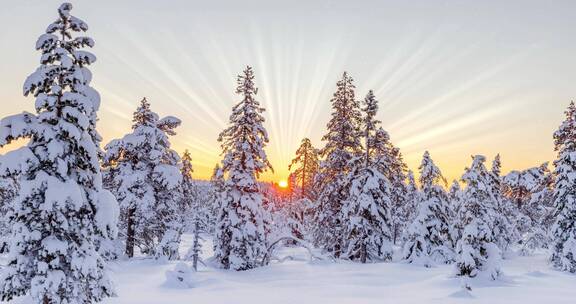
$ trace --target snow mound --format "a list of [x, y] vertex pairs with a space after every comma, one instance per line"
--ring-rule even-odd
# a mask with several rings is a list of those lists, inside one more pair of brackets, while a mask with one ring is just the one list
[[163, 286], [168, 288], [185, 289], [194, 287], [194, 273], [193, 269], [181, 261], [180, 263], [176, 264], [175, 269], [166, 271], [166, 280]]

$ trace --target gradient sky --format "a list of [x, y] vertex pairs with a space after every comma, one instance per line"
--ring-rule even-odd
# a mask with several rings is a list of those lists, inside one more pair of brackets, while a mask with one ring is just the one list
[[[96, 1], [73, 1], [73, 13], [91, 26], [88, 35], [96, 40], [93, 85], [102, 95], [99, 128], [105, 143], [130, 131], [131, 115], [142, 97], [146, 95], [159, 115], [176, 115], [184, 121], [172, 141], [177, 152], [192, 151], [197, 178], [208, 178], [212, 167], [221, 159], [217, 136], [226, 125], [231, 108], [239, 99], [234, 93], [236, 76], [247, 65], [254, 66], [260, 101], [265, 108], [266, 126], [271, 140], [266, 150], [276, 172], [262, 177], [268, 180], [286, 179], [288, 164], [301, 139], [308, 136], [318, 148], [330, 114], [330, 100], [337, 80], [345, 69], [355, 78], [358, 99], [373, 89], [380, 102], [379, 118], [403, 153], [410, 168], [416, 170], [423, 152], [427, 149], [448, 179], [459, 177], [473, 154], [483, 154], [490, 158], [500, 152], [504, 171], [531, 167], [554, 158], [552, 134], [563, 118], [563, 110], [576, 95], [576, 1], [201, 1], [100, 0]], [[26, 1], [0, 0], [0, 117], [33, 109], [33, 98], [22, 97], [22, 83], [38, 64], [40, 54], [33, 49], [36, 39], [56, 17], [59, 1], [48, 0]]]

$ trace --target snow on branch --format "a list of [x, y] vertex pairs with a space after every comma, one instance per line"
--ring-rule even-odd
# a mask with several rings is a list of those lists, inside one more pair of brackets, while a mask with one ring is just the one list
[[24, 138], [28, 137], [32, 135], [36, 129], [37, 124], [35, 115], [27, 112], [10, 116], [9, 116], [0, 120], [0, 147], [1, 147], [10, 143], [16, 139]]

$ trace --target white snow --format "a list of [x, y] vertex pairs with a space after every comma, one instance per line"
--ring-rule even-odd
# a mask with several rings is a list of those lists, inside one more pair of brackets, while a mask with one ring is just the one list
[[103, 190], [99, 192], [98, 200], [99, 204], [97, 206], [98, 208], [95, 217], [98, 229], [104, 234], [109, 236], [110, 238], [115, 239], [117, 235], [118, 231], [118, 224], [120, 212], [119, 206], [117, 200], [111, 192], [107, 190]]
[[[179, 288], [166, 282], [167, 272], [174, 271], [180, 262], [159, 262], [153, 259], [136, 258], [128, 261], [112, 262], [113, 278], [116, 282], [118, 297], [104, 300], [105, 304], [170, 304], [191, 303], [214, 304], [256, 304], [261, 303], [288, 304], [329, 303], [333, 304], [408, 303], [436, 303], [449, 304], [453, 303], [488, 304], [574, 303], [576, 296], [576, 276], [554, 270], [548, 265], [546, 252], [540, 252], [533, 256], [517, 256], [502, 263], [504, 274], [498, 281], [470, 281], [471, 291], [462, 290], [460, 279], [452, 277], [452, 265], [446, 265], [427, 268], [399, 262], [397, 257], [390, 263], [362, 264], [358, 263], [323, 261], [310, 262], [307, 250], [300, 248], [284, 248], [278, 253], [282, 256], [293, 256], [294, 260], [288, 259], [281, 263], [273, 261], [269, 266], [241, 272], [223, 270], [199, 265], [199, 272], [185, 274], [189, 278], [193, 278], [191, 288]], [[180, 253], [185, 253], [192, 242], [192, 235], [184, 234]], [[210, 242], [204, 245], [204, 260], [212, 255]], [[13, 303], [31, 303], [24, 299], [17, 299]], [[190, 269], [191, 262], [185, 262]]]

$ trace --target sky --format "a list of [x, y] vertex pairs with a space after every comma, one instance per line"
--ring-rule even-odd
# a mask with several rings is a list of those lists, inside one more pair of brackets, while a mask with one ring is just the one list
[[[483, 154], [490, 160], [500, 152], [504, 172], [536, 166], [555, 158], [552, 135], [563, 119], [563, 111], [576, 94], [576, 1], [252, 1], [101, 0], [97, 1], [74, 1], [72, 14], [86, 21], [90, 27], [88, 33], [96, 42], [93, 52], [99, 59], [91, 68], [94, 75], [92, 84], [102, 96], [98, 127], [105, 143], [130, 131], [132, 113], [144, 95], [152, 103], [152, 109], [162, 116], [175, 115], [183, 121], [172, 141], [172, 147], [181, 154], [186, 149], [191, 151], [196, 178], [209, 179], [213, 167], [221, 158], [217, 136], [226, 126], [232, 106], [240, 100], [234, 93], [237, 76], [247, 64], [254, 68], [259, 101], [266, 108], [265, 123], [270, 139], [266, 151], [275, 170], [262, 175], [262, 179], [276, 181], [287, 177], [289, 164], [302, 138], [309, 137], [317, 148], [325, 145], [321, 140], [330, 116], [330, 100], [343, 71], [347, 71], [355, 80], [357, 98], [361, 100], [371, 88], [381, 104], [378, 118], [402, 152], [409, 168], [416, 171], [424, 151], [428, 150], [448, 180], [459, 178], [474, 154]], [[40, 53], [34, 50], [35, 40], [56, 17], [60, 1], [44, 0], [0, 1], [0, 117], [33, 110], [34, 98], [21, 96], [24, 79], [38, 67]]]

